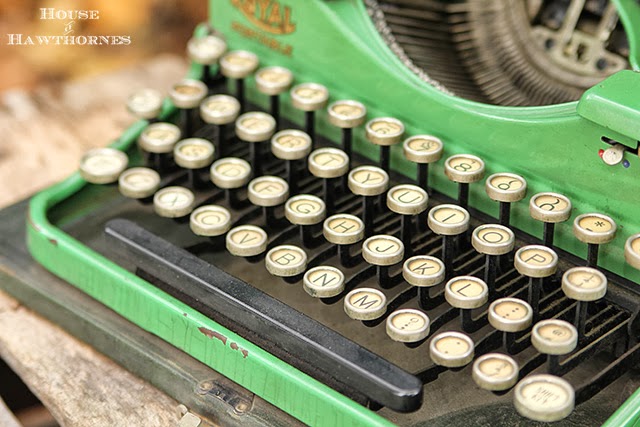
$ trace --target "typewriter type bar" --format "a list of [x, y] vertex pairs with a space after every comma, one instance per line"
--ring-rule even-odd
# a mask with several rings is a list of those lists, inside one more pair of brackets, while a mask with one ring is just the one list
[[152, 275], [169, 287], [166, 291], [209, 316], [216, 314], [232, 320], [238, 328], [253, 331], [258, 340], [276, 342], [282, 350], [302, 360], [304, 366], [310, 366], [326, 375], [349, 382], [347, 386], [377, 403], [397, 411], [406, 412], [419, 408], [422, 403], [422, 383], [419, 379], [355, 343], [257, 289], [142, 228], [131, 221], [118, 219], [108, 222], [105, 231], [109, 247], [113, 252], [130, 260], [141, 270]]

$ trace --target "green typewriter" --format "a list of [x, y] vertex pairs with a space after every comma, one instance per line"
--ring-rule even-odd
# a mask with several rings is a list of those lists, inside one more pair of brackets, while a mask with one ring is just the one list
[[[127, 108], [140, 119], [109, 147], [92, 150], [81, 159], [79, 173], [33, 197], [28, 208], [27, 243], [32, 256], [47, 269], [134, 324], [184, 352], [167, 365], [180, 366], [184, 356], [200, 362], [287, 414], [264, 422], [273, 425], [302, 423], [317, 426], [511, 426], [555, 422], [559, 425], [635, 425], [640, 419], [640, 326], [637, 319], [640, 308], [640, 76], [636, 72], [640, 51], [640, 2], [626, 0], [210, 0], [210, 21], [197, 28], [186, 49], [192, 63], [186, 78], [168, 89], [168, 97], [148, 89], [131, 95]], [[253, 408], [243, 400], [232, 418], [241, 425]], [[212, 387], [199, 384], [202, 395]]]

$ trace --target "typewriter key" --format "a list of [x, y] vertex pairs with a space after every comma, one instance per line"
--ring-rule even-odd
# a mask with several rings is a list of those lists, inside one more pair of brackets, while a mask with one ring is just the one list
[[612, 241], [615, 237], [617, 226], [614, 220], [608, 216], [597, 213], [581, 214], [574, 220], [573, 229], [574, 235], [581, 241], [588, 244], [587, 267], [597, 267], [598, 261], [598, 255], [599, 245]]
[[243, 225], [234, 228], [229, 231], [226, 236], [226, 248], [233, 256], [250, 257], [256, 256], [266, 251], [268, 240], [268, 235], [264, 230], [256, 226], [248, 225]]
[[472, 245], [478, 252], [486, 255], [485, 259], [484, 280], [489, 287], [491, 295], [495, 290], [495, 283], [499, 261], [500, 257], [506, 255], [514, 249], [515, 243], [515, 237], [513, 232], [505, 226], [496, 224], [488, 224], [477, 227], [472, 234]]
[[154, 210], [159, 216], [169, 218], [179, 218], [188, 215], [193, 211], [195, 200], [194, 194], [187, 188], [176, 186], [172, 186], [161, 189], [155, 193], [153, 201], [154, 203]]
[[203, 100], [200, 106], [200, 116], [205, 123], [216, 126], [216, 139], [220, 155], [224, 155], [225, 149], [225, 139], [227, 125], [234, 122], [237, 118], [240, 112], [240, 103], [234, 98], [227, 95], [213, 95]]
[[280, 95], [291, 87], [293, 80], [293, 75], [291, 71], [283, 67], [275, 66], [270, 66], [258, 70], [255, 76], [257, 89], [270, 97], [270, 112], [277, 124], [279, 123], [280, 109], [279, 105], [280, 101]]
[[557, 319], [547, 319], [539, 322], [534, 325], [531, 333], [531, 342], [533, 346], [539, 353], [548, 355], [548, 374], [557, 375], [561, 374], [560, 369], [558, 356], [569, 354], [574, 351], [577, 346], [578, 340], [578, 333], [575, 327], [566, 321]]
[[562, 278], [562, 290], [567, 297], [577, 301], [574, 324], [578, 331], [580, 337], [584, 337], [588, 306], [588, 302], [599, 300], [606, 294], [608, 281], [605, 275], [597, 269], [588, 267], [575, 267], [566, 271]]
[[390, 146], [397, 144], [401, 141], [405, 130], [403, 123], [395, 118], [385, 117], [387, 118], [378, 118], [370, 120], [365, 126], [366, 138], [372, 143], [380, 146], [380, 166], [385, 172], [389, 173], [390, 169]]
[[265, 260], [266, 267], [270, 274], [281, 277], [292, 277], [303, 273], [306, 269], [307, 256], [304, 250], [296, 246], [290, 245], [283, 245], [279, 246], [276, 246], [267, 253]]
[[161, 154], [171, 153], [175, 145], [181, 138], [181, 132], [178, 127], [170, 123], [154, 123], [146, 127], [139, 136], [138, 141], [140, 148], [146, 152], [150, 153]]
[[315, 111], [322, 109], [326, 106], [329, 96], [328, 90], [325, 86], [315, 83], [304, 83], [293, 87], [290, 92], [292, 104], [296, 108], [305, 112], [305, 129], [307, 134], [311, 137], [312, 141], [315, 141]]
[[215, 150], [213, 144], [205, 139], [199, 138], [189, 138], [178, 142], [174, 148], [174, 158], [177, 165], [186, 169], [199, 169], [207, 167], [212, 164]]
[[153, 122], [159, 115], [162, 109], [164, 99], [162, 95], [159, 91], [152, 89], [143, 89], [132, 94], [127, 101], [127, 108], [132, 114], [141, 119], [145, 119]]
[[388, 235], [377, 235], [367, 238], [362, 246], [362, 256], [366, 262], [376, 266], [379, 284], [384, 289], [389, 288], [396, 284], [401, 275], [391, 277], [389, 276], [388, 267], [402, 261], [404, 256], [404, 246], [402, 242], [395, 237]]
[[326, 217], [326, 210], [325, 203], [319, 198], [315, 196], [307, 194], [290, 197], [285, 204], [285, 216], [292, 224], [300, 226], [301, 239], [305, 247], [315, 246], [315, 238], [311, 234], [310, 225], [314, 225], [323, 221]]
[[428, 316], [421, 311], [413, 309], [399, 309], [390, 314], [386, 321], [386, 331], [388, 336], [393, 340], [399, 342], [409, 343], [421, 341], [429, 335], [430, 329], [430, 320]]
[[144, 199], [153, 195], [159, 188], [161, 179], [159, 174], [155, 170], [142, 167], [136, 167], [125, 170], [120, 176], [118, 180], [120, 193], [126, 197], [137, 199]]
[[268, 207], [276, 206], [284, 203], [288, 197], [288, 185], [286, 181], [279, 177], [273, 176], [262, 176], [252, 180], [249, 184], [248, 189], [248, 196], [250, 201], [257, 206]]
[[450, 180], [459, 183], [458, 200], [459, 205], [466, 209], [468, 205], [469, 189], [469, 183], [479, 182], [484, 177], [485, 167], [484, 163], [479, 157], [467, 154], [461, 154], [449, 157], [445, 162], [445, 174]]
[[383, 169], [373, 166], [361, 166], [351, 170], [348, 176], [348, 185], [350, 190], [355, 194], [361, 196], [363, 201], [362, 218], [365, 225], [365, 233], [372, 233], [374, 221], [374, 198], [371, 196], [378, 196], [387, 191], [389, 183], [389, 176]]
[[[215, 64], [226, 51], [227, 49], [227, 44], [222, 38], [212, 35], [207, 35], [202, 37], [192, 37], [187, 43], [187, 52], [190, 59], [196, 63], [209, 66]], [[203, 76], [207, 77], [209, 73], [205, 72]]]
[[510, 211], [511, 203], [520, 201], [525, 197], [527, 189], [527, 184], [524, 178], [518, 175], [509, 173], [499, 173], [491, 175], [487, 178], [485, 188], [488, 195], [492, 200], [500, 202], [499, 219], [499, 224], [505, 226], [509, 226], [510, 222]]
[[488, 312], [488, 319], [490, 324], [497, 330], [505, 332], [519, 332], [527, 329], [532, 324], [532, 310], [528, 303], [522, 300], [515, 298], [501, 298], [493, 302], [490, 306]]
[[544, 279], [556, 273], [558, 262], [558, 257], [554, 250], [542, 245], [529, 245], [521, 248], [515, 253], [514, 263], [516, 270], [523, 275], [529, 277], [529, 284], [528, 301], [533, 309], [534, 322], [538, 317], [540, 292], [544, 285]]
[[550, 422], [558, 421], [567, 417], [574, 410], [575, 393], [573, 388], [566, 380], [552, 375], [543, 374], [541, 375], [533, 375], [525, 378], [516, 385], [514, 392], [514, 405], [516, 410], [522, 416], [535, 421]]
[[335, 190], [334, 179], [344, 175], [349, 171], [349, 157], [341, 150], [333, 148], [321, 148], [312, 152], [308, 158], [308, 168], [311, 174], [315, 176], [323, 179], [323, 195], [326, 205], [327, 211], [331, 213], [334, 209], [335, 202], [334, 197]]
[[352, 153], [352, 129], [363, 124], [366, 118], [367, 111], [365, 105], [359, 102], [352, 100], [341, 100], [333, 103], [328, 107], [328, 119], [331, 124], [342, 129], [342, 150], [350, 157]]
[[442, 261], [432, 256], [419, 255], [407, 259], [403, 265], [402, 274], [404, 278], [410, 285], [418, 287], [418, 298], [420, 307], [424, 309], [428, 309], [432, 308], [433, 302], [430, 296], [428, 288], [440, 284], [445, 278], [445, 267]]
[[379, 290], [371, 288], [360, 288], [353, 290], [347, 294], [344, 300], [344, 310], [349, 317], [355, 320], [373, 320], [378, 318], [385, 314], [387, 300], [385, 295]]
[[447, 331], [435, 335], [431, 340], [429, 348], [430, 356], [432, 360], [435, 364], [449, 368], [457, 368], [465, 366], [473, 360], [474, 354], [474, 344], [472, 339], [463, 333], [451, 331]]
[[481, 326], [481, 322], [474, 321], [471, 310], [481, 307], [488, 301], [489, 293], [489, 288], [486, 283], [482, 280], [472, 276], [460, 276], [452, 279], [447, 282], [444, 293], [446, 301], [454, 308], [460, 309], [460, 316], [462, 329], [466, 332], [471, 333], [478, 329], [478, 326]]
[[126, 154], [121, 151], [111, 148], [99, 148], [93, 149], [86, 152], [81, 159], [79, 169], [80, 176], [87, 182], [95, 184], [108, 184], [117, 181], [121, 173], [126, 169], [128, 162], [128, 158]]
[[251, 167], [248, 162], [242, 159], [233, 157], [219, 159], [212, 164], [210, 170], [210, 179], [218, 188], [225, 189], [225, 193], [228, 204], [232, 207], [237, 207], [240, 203], [234, 190], [243, 187], [249, 182], [251, 174]]
[[404, 156], [409, 160], [417, 164], [417, 183], [426, 191], [430, 193], [428, 181], [428, 167], [430, 163], [435, 163], [442, 157], [443, 149], [443, 143], [439, 138], [429, 135], [418, 135], [407, 138], [404, 142], [403, 147]]
[[231, 223], [231, 216], [229, 211], [223, 207], [215, 205], [206, 205], [198, 208], [193, 211], [190, 216], [190, 227], [193, 233], [200, 236], [206, 236], [208, 237], [219, 236], [225, 233], [230, 229]]
[[304, 132], [297, 130], [290, 129], [281, 131], [275, 134], [271, 139], [271, 150], [275, 157], [286, 161], [286, 167], [287, 181], [290, 186], [290, 192], [293, 194], [297, 193], [297, 185], [298, 177], [296, 171], [296, 163], [293, 161], [303, 159], [308, 156], [311, 150], [312, 144], [311, 138]]
[[261, 168], [262, 156], [261, 150], [259, 144], [270, 139], [273, 135], [275, 131], [276, 125], [275, 121], [272, 116], [261, 112], [251, 112], [241, 115], [236, 121], [236, 134], [240, 140], [250, 143], [250, 159], [254, 172], [254, 176], [260, 176], [262, 172]]
[[336, 214], [326, 219], [323, 224], [323, 234], [326, 240], [334, 244], [338, 245], [338, 253], [342, 266], [349, 267], [353, 262], [350, 252], [350, 245], [354, 244], [360, 241], [364, 238], [364, 223], [356, 216], [348, 214]]
[[334, 297], [340, 294], [344, 291], [345, 277], [341, 270], [330, 266], [319, 266], [309, 269], [305, 274], [303, 280], [303, 288], [309, 295], [315, 298], [329, 298]]
[[640, 234], [636, 234], [629, 237], [626, 242], [624, 252], [626, 262], [631, 266], [636, 269], [640, 269]]
[[226, 53], [220, 60], [220, 72], [226, 77], [236, 79], [236, 96], [241, 106], [241, 110], [244, 110], [245, 104], [245, 78], [247, 77], [257, 69], [259, 64], [259, 59], [254, 53], [241, 50], [237, 50]]
[[555, 224], [568, 220], [571, 214], [572, 206], [570, 200], [566, 197], [557, 193], [538, 193], [531, 198], [529, 206], [530, 214], [533, 218], [544, 223], [543, 236], [543, 241], [545, 246], [552, 248], [553, 246]]
[[445, 204], [434, 207], [430, 210], [428, 216], [428, 227], [435, 233], [442, 236], [442, 258], [445, 263], [445, 270], [448, 277], [454, 276], [453, 260], [455, 256], [454, 251], [454, 236], [462, 234], [468, 230], [470, 218], [469, 213], [463, 208], [456, 205]]
[[401, 238], [407, 251], [411, 252], [412, 217], [426, 211], [428, 203], [428, 196], [427, 192], [418, 186], [405, 184], [392, 187], [387, 193], [387, 207], [392, 211], [401, 215]]
[[488, 353], [477, 358], [473, 365], [472, 373], [472, 377], [475, 382], [480, 388], [491, 391], [500, 391], [507, 390], [514, 386], [517, 382], [519, 374], [519, 368], [517, 363], [514, 359], [507, 355], [499, 353]]
[[204, 98], [207, 96], [208, 90], [207, 86], [199, 80], [186, 79], [174, 85], [173, 85], [169, 92], [169, 97], [175, 106], [181, 110], [182, 118], [182, 134], [189, 137], [192, 133], [194, 126], [192, 114], [192, 110], [198, 107]]

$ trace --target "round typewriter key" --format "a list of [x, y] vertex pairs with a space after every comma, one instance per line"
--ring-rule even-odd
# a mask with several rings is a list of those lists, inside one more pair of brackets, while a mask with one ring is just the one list
[[536, 323], [532, 329], [531, 342], [535, 349], [542, 354], [555, 355], [565, 355], [570, 353], [575, 350], [578, 340], [578, 333], [575, 327], [571, 324], [563, 320], [555, 319], [547, 319]]
[[491, 175], [487, 178], [485, 188], [488, 195], [491, 199], [500, 202], [499, 221], [500, 225], [508, 226], [510, 223], [510, 211], [511, 203], [517, 202], [521, 200], [525, 197], [527, 189], [527, 184], [524, 178], [518, 175], [510, 173], [499, 173]]
[[259, 64], [259, 59], [254, 53], [242, 50], [238, 50], [234, 51], [231, 51], [225, 54], [220, 60], [221, 71], [224, 76], [235, 79], [243, 79], [247, 77], [255, 71]]
[[348, 214], [336, 214], [326, 219], [323, 224], [323, 233], [325, 238], [331, 243], [339, 245], [347, 245], [356, 243], [364, 238], [364, 223], [356, 216]]
[[401, 215], [401, 238], [409, 254], [411, 253], [412, 216], [420, 214], [426, 211], [428, 203], [428, 196], [427, 192], [418, 186], [405, 184], [396, 186], [390, 189], [387, 193], [387, 207], [392, 211]]
[[248, 162], [239, 158], [229, 157], [220, 159], [213, 163], [210, 169], [211, 180], [217, 187], [225, 189], [233, 189], [242, 187], [248, 183], [251, 175], [251, 167]]
[[366, 138], [372, 143], [380, 146], [380, 167], [388, 173], [390, 169], [390, 146], [397, 144], [401, 141], [405, 130], [403, 123], [395, 118], [388, 117], [384, 118], [378, 118], [370, 120], [365, 126]]
[[274, 134], [276, 127], [276, 123], [274, 118], [268, 114], [260, 112], [251, 112], [241, 115], [236, 121], [236, 134], [239, 139], [250, 143], [250, 156], [251, 164], [253, 168], [255, 176], [261, 175], [261, 170], [262, 154], [260, 148], [259, 143], [269, 140]]
[[240, 105], [236, 98], [226, 95], [215, 95], [205, 98], [200, 105], [200, 115], [204, 122], [217, 125], [226, 125], [232, 123], [238, 116], [240, 112]]
[[624, 145], [620, 144], [615, 144], [603, 151], [601, 158], [605, 164], [610, 166], [614, 166], [622, 162], [624, 158], [625, 150]]
[[145, 151], [151, 153], [163, 154], [172, 152], [175, 145], [181, 138], [181, 132], [178, 127], [170, 123], [154, 123], [146, 127], [139, 136], [138, 141], [140, 148]]
[[552, 422], [561, 420], [565, 418], [573, 411], [575, 402], [575, 393], [573, 388], [565, 379], [550, 375], [543, 374], [541, 375], [533, 375], [525, 378], [516, 385], [514, 392], [514, 405], [518, 413], [527, 418], [535, 421]]
[[248, 189], [248, 197], [251, 202], [257, 206], [270, 207], [276, 206], [282, 204], [287, 200], [289, 193], [289, 188], [287, 182], [280, 177], [272, 176], [262, 176], [252, 180], [249, 184]]
[[545, 246], [537, 245], [529, 245], [521, 248], [515, 253], [514, 263], [516, 270], [521, 274], [529, 277], [540, 278], [551, 276], [556, 273], [558, 262], [558, 257], [555, 251]]
[[127, 109], [134, 115], [139, 118], [148, 120], [155, 119], [158, 117], [162, 109], [163, 101], [163, 96], [159, 91], [152, 89], [143, 89], [132, 94], [127, 101]]
[[640, 269], [640, 234], [635, 234], [628, 238], [625, 244], [624, 254], [626, 262], [631, 266], [636, 269]]
[[195, 196], [189, 189], [177, 186], [172, 186], [161, 189], [155, 193], [153, 201], [154, 203], [154, 211], [160, 216], [170, 218], [176, 218], [183, 217], [190, 214], [194, 208]]
[[322, 85], [314, 83], [304, 83], [293, 87], [290, 92], [292, 104], [296, 108], [305, 112], [305, 131], [311, 138], [315, 142], [315, 111], [324, 108], [327, 104], [329, 93], [327, 88]]
[[303, 289], [311, 296], [317, 298], [330, 298], [339, 295], [344, 291], [345, 277], [341, 270], [330, 266], [319, 266], [308, 270], [305, 274], [303, 280]]
[[216, 63], [219, 59], [227, 50], [227, 43], [222, 39], [213, 35], [208, 35], [201, 37], [192, 37], [187, 43], [187, 52], [190, 59], [196, 63], [206, 65], [211, 65]]
[[362, 212], [362, 218], [365, 225], [365, 232], [370, 234], [373, 230], [374, 220], [374, 200], [372, 196], [377, 196], [382, 194], [388, 189], [389, 183], [389, 175], [383, 169], [372, 166], [360, 166], [350, 171], [348, 178], [348, 187], [354, 194], [362, 196], [362, 201], [363, 205]]
[[267, 248], [268, 238], [267, 233], [262, 229], [256, 226], [248, 225], [244, 225], [233, 228], [226, 234], [226, 248], [233, 256], [250, 257], [255, 256], [264, 252]]
[[137, 199], [143, 199], [151, 196], [156, 192], [159, 187], [161, 179], [159, 174], [155, 170], [142, 167], [126, 169], [119, 177], [118, 181], [120, 193], [126, 197]]
[[189, 138], [178, 142], [174, 148], [174, 158], [177, 165], [186, 169], [200, 169], [208, 166], [213, 162], [215, 148], [212, 143], [202, 138]]
[[477, 358], [473, 365], [472, 374], [472, 378], [479, 387], [486, 390], [495, 391], [507, 390], [516, 384], [519, 376], [519, 368], [517, 363], [514, 359], [507, 355], [499, 353], [488, 353]]
[[515, 298], [502, 298], [493, 302], [489, 307], [488, 316], [489, 323], [497, 330], [505, 332], [519, 332], [528, 328], [532, 322], [532, 310], [528, 303], [522, 300]]
[[319, 198], [315, 196], [307, 194], [290, 197], [285, 204], [285, 216], [292, 224], [299, 225], [312, 225], [317, 224], [324, 220], [326, 216], [326, 211], [324, 202]]
[[439, 138], [429, 135], [416, 135], [405, 140], [403, 144], [403, 151], [406, 158], [410, 161], [417, 163], [417, 182], [425, 191], [429, 192], [428, 173], [429, 164], [436, 162], [442, 157], [443, 149], [443, 143]]
[[270, 97], [270, 112], [278, 124], [280, 113], [280, 100], [279, 95], [287, 90], [291, 87], [293, 80], [293, 75], [291, 71], [283, 67], [275, 66], [259, 69], [255, 76], [257, 89]]
[[311, 174], [315, 176], [323, 179], [323, 196], [326, 206], [328, 212], [332, 212], [334, 208], [334, 199], [335, 187], [333, 179], [345, 175], [349, 169], [349, 158], [346, 153], [341, 150], [333, 148], [323, 148], [313, 151], [308, 157], [308, 168]]
[[289, 277], [296, 276], [303, 273], [306, 270], [307, 256], [304, 250], [296, 246], [290, 245], [283, 245], [272, 248], [267, 254], [265, 260], [267, 270], [273, 275], [281, 277]]
[[555, 223], [563, 222], [570, 218], [572, 207], [570, 200], [566, 197], [560, 194], [547, 192], [548, 193], [539, 193], [533, 196], [530, 200], [529, 206], [530, 214], [533, 218], [544, 223], [543, 236], [544, 246], [553, 247]]
[[230, 229], [231, 223], [231, 216], [228, 210], [223, 207], [215, 205], [206, 205], [198, 208], [193, 211], [190, 216], [190, 227], [193, 233], [197, 235], [210, 237], [222, 235]]
[[202, 100], [206, 97], [208, 90], [207, 86], [202, 82], [198, 80], [186, 79], [174, 85], [173, 85], [169, 92], [169, 97], [176, 107], [182, 109], [190, 109], [198, 107]]
[[450, 156], [445, 162], [445, 174], [450, 180], [459, 183], [458, 202], [464, 208], [468, 207], [469, 188], [468, 184], [480, 181], [484, 177], [485, 167], [484, 163], [479, 157], [467, 154]]
[[580, 301], [595, 301], [605, 296], [608, 282], [606, 276], [598, 270], [588, 267], [575, 267], [566, 271], [562, 278], [562, 289], [566, 296], [572, 299]]
[[362, 255], [365, 261], [372, 265], [383, 266], [387, 266], [396, 264], [402, 261], [404, 254], [404, 245], [400, 240], [392, 236], [386, 235], [376, 235], [365, 240], [362, 247]]
[[117, 181], [121, 173], [126, 169], [128, 162], [128, 158], [126, 154], [121, 151], [111, 148], [99, 148], [93, 149], [86, 152], [81, 159], [80, 163], [79, 172], [82, 178], [89, 183], [98, 184], [107, 184]]
[[427, 337], [430, 331], [430, 320], [428, 316], [421, 311], [413, 309], [399, 309], [390, 314], [386, 321], [386, 331], [388, 336], [395, 341], [408, 343], [421, 341]]
[[352, 129], [363, 124], [366, 118], [367, 111], [365, 105], [359, 102], [352, 100], [340, 100], [330, 104], [327, 110], [329, 122], [333, 125], [342, 129], [342, 148], [348, 157], [352, 155]]
[[448, 281], [445, 287], [445, 299], [452, 307], [462, 309], [473, 309], [478, 308], [485, 304], [488, 300], [488, 285], [482, 280], [472, 276], [459, 276]]
[[445, 267], [442, 261], [432, 256], [419, 255], [410, 258], [406, 260], [403, 266], [403, 276], [408, 283], [414, 286], [421, 287], [430, 287], [438, 285], [444, 280], [445, 274]]
[[286, 161], [286, 177], [290, 187], [290, 193], [296, 194], [298, 186], [297, 183], [298, 179], [296, 171], [296, 163], [293, 161], [304, 159], [310, 153], [312, 145], [311, 138], [304, 132], [297, 130], [290, 129], [277, 132], [271, 139], [271, 150], [275, 157]]
[[474, 344], [471, 338], [463, 333], [451, 331], [436, 334], [431, 340], [429, 348], [431, 360], [438, 365], [450, 368], [456, 368], [465, 366], [473, 360], [474, 354]]
[[592, 267], [597, 267], [598, 261], [598, 255], [599, 245], [612, 241], [615, 237], [617, 226], [614, 220], [608, 216], [597, 213], [581, 214], [574, 220], [573, 229], [574, 235], [581, 241], [588, 244], [587, 266]]
[[510, 229], [504, 226], [496, 224], [485, 224], [474, 229], [472, 236], [472, 245], [480, 253], [488, 255], [503, 255], [512, 251], [515, 245], [515, 235]]
[[360, 288], [353, 290], [347, 294], [344, 300], [344, 310], [348, 316], [355, 320], [373, 320], [378, 318], [385, 314], [386, 310], [386, 296], [379, 290], [371, 288]]
[[454, 251], [454, 241], [453, 237], [464, 233], [468, 230], [470, 218], [469, 213], [463, 208], [456, 205], [445, 204], [434, 207], [428, 213], [427, 223], [429, 227], [433, 232], [442, 236], [442, 258], [445, 263], [445, 268], [446, 274], [450, 277], [454, 274], [453, 261], [455, 256]]

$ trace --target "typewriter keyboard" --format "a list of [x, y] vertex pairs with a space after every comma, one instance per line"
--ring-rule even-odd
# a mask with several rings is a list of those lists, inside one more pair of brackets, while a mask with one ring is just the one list
[[[435, 419], [450, 411], [468, 411], [479, 405], [509, 405], [505, 413], [514, 420], [558, 421], [609, 388], [619, 391], [619, 381], [640, 359], [635, 318], [640, 301], [623, 280], [598, 268], [598, 248], [614, 237], [617, 223], [604, 212], [579, 215], [572, 226], [575, 237], [589, 246], [588, 260], [580, 260], [554, 248], [554, 225], [570, 219], [571, 201], [559, 193], [528, 194], [526, 177], [506, 172], [486, 176], [484, 160], [472, 154], [447, 155], [447, 142], [430, 135], [406, 135], [402, 121], [390, 117], [366, 119], [366, 106], [354, 100], [330, 101], [330, 88], [314, 83], [297, 83], [292, 72], [280, 67], [259, 68], [259, 58], [247, 51], [226, 52], [214, 35], [208, 43], [190, 44], [190, 55], [208, 70], [219, 62], [219, 72], [201, 81], [187, 80], [177, 83], [168, 94], [179, 111], [171, 122], [158, 122], [159, 96], [144, 90], [130, 99], [129, 110], [150, 122], [140, 135], [137, 149], [130, 152], [131, 168], [124, 153], [108, 148], [93, 150], [82, 159], [80, 170], [86, 181], [107, 186], [101, 210], [88, 213], [82, 228], [73, 221], [60, 225], [73, 236], [176, 297], [324, 383], [400, 424], [410, 424], [419, 419]], [[545, 234], [540, 240], [510, 227], [512, 203], [529, 203], [531, 217], [540, 222]], [[429, 188], [429, 164], [443, 161], [447, 178], [459, 185], [455, 201]], [[484, 185], [487, 197], [499, 204], [499, 218], [490, 218], [474, 210], [469, 187]], [[378, 145], [379, 161], [365, 160], [352, 149], [352, 130], [362, 126], [369, 143]], [[404, 156], [417, 166], [415, 182], [393, 171], [389, 148], [401, 144]], [[316, 110], [327, 109], [329, 123], [342, 129], [342, 141], [330, 141], [315, 132]], [[245, 78], [255, 74], [255, 86], [270, 102], [263, 112], [245, 98]], [[280, 104], [288, 90], [292, 106], [304, 112], [305, 122], [301, 127], [281, 117]], [[631, 265], [640, 266], [640, 238], [629, 242], [626, 254]], [[64, 203], [83, 203], [81, 194]]]

